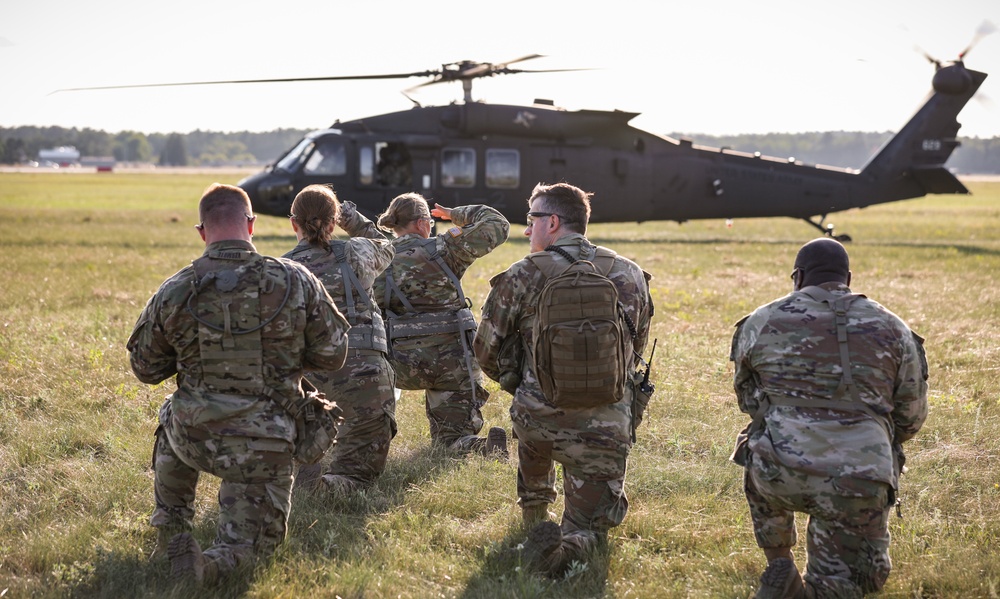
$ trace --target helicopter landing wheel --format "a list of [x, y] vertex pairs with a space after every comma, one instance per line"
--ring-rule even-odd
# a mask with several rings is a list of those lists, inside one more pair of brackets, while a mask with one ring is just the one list
[[824, 224], [826, 217], [826, 213], [820, 216], [818, 223], [810, 218], [803, 218], [803, 220], [820, 231], [824, 235], [842, 243], [852, 242], [851, 236], [847, 234], [834, 235], [834, 226], [832, 223]]

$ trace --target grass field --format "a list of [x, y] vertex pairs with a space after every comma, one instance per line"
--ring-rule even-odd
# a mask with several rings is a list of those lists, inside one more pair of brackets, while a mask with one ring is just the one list
[[[656, 394], [630, 461], [627, 489], [632, 509], [623, 525], [612, 532], [607, 554], [556, 582], [521, 572], [503, 550], [522, 540], [515, 490], [515, 458], [503, 465], [478, 458], [457, 459], [431, 451], [421, 397], [405, 391], [398, 410], [400, 427], [384, 477], [366, 494], [345, 501], [296, 496], [287, 541], [272, 560], [199, 596], [468, 598], [537, 597], [748, 597], [765, 562], [753, 539], [738, 468], [727, 461], [735, 435], [749, 419], [736, 408], [727, 358], [733, 323], [754, 307], [787, 292], [794, 253], [816, 232], [799, 220], [720, 221], [593, 225], [589, 237], [634, 259], [653, 275]], [[140, 384], [129, 371], [124, 343], [145, 301], [162, 281], [202, 252], [195, 230], [197, 198], [214, 175], [0, 174], [0, 250], [6, 268], [0, 286], [0, 597], [189, 597], [167, 583], [165, 565], [147, 562], [156, 534], [147, 523], [153, 500], [149, 463], [156, 412], [173, 382], [154, 387]], [[903, 518], [891, 518], [893, 570], [882, 597], [997, 597], [1000, 587], [1000, 469], [1000, 183], [970, 183], [973, 196], [937, 196], [832, 215], [839, 232], [850, 233], [854, 288], [891, 308], [925, 338], [930, 370], [930, 416], [923, 431], [908, 446], [910, 472], [902, 479]], [[528, 252], [516, 224], [513, 239], [476, 264], [465, 277], [466, 291], [479, 309], [488, 289], [488, 278]], [[264, 253], [282, 254], [295, 244], [286, 219], [261, 217], [255, 241]], [[207, 476], [200, 482], [196, 536], [205, 546], [214, 536], [216, 482]], [[486, 424], [509, 427], [509, 396], [492, 384]]]

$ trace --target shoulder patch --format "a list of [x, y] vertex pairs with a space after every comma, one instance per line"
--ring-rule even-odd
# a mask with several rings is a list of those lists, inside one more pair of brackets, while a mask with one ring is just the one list
[[463, 232], [461, 228], [456, 226], [449, 229], [448, 232], [452, 237], [456, 237], [460, 236]]

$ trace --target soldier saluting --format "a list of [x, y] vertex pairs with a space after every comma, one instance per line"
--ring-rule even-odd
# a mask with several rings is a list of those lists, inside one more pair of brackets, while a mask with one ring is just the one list
[[[471, 343], [477, 324], [461, 283], [462, 277], [475, 260], [491, 252], [508, 238], [510, 224], [496, 209], [485, 205], [471, 205], [451, 208], [435, 204], [433, 211], [421, 194], [407, 193], [396, 197], [378, 220], [379, 227], [394, 234], [392, 242], [395, 253], [391, 264], [375, 282], [375, 295], [385, 314], [391, 359], [396, 375], [396, 386], [401, 389], [424, 390], [426, 411], [433, 445], [460, 452], [507, 457], [506, 431], [501, 427], [491, 427], [486, 438], [477, 436], [484, 425], [481, 409], [490, 396], [482, 385], [482, 373], [472, 350]], [[444, 233], [433, 235], [434, 216], [453, 223]]]

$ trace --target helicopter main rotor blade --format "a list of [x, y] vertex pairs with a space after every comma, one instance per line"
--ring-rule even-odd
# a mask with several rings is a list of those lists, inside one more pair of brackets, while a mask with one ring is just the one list
[[165, 87], [207, 85], [267, 83], [315, 82], [319, 81], [397, 79], [415, 77], [424, 77], [438, 75], [440, 71], [424, 71], [420, 72], [372, 75], [338, 76], [308, 77], [290, 78], [210, 81], [123, 85], [56, 89], [53, 93], [68, 91], [83, 91], [121, 89]]
[[546, 69], [538, 70], [516, 69], [506, 69], [497, 72], [500, 74], [508, 74], [531, 73], [542, 73], [565, 72], [570, 72], [596, 70], [593, 68], [561, 68], [559, 69]]
[[531, 54], [518, 58], [494, 65], [497, 69], [501, 69], [506, 67], [507, 65], [534, 59], [539, 58], [543, 58], [545, 55], [535, 54]]

